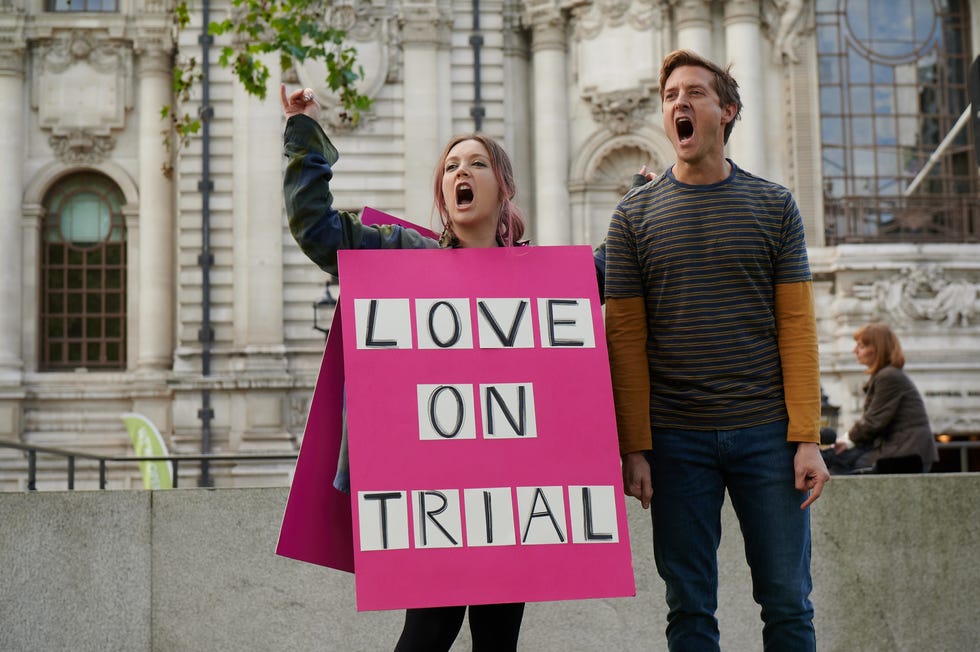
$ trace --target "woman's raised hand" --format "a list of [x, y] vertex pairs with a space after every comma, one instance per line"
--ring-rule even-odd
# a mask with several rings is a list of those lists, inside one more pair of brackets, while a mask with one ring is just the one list
[[303, 114], [316, 119], [319, 110], [319, 106], [315, 99], [312, 89], [308, 88], [303, 89], [299, 89], [287, 94], [286, 88], [285, 84], [281, 84], [281, 99], [284, 113], [287, 119], [295, 115]]

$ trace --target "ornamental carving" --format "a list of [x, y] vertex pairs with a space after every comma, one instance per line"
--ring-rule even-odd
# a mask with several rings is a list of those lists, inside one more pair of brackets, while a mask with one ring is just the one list
[[872, 303], [872, 319], [886, 319], [898, 326], [906, 326], [915, 321], [933, 321], [948, 327], [967, 327], [977, 314], [980, 285], [963, 278], [951, 278], [940, 265], [933, 264], [911, 267], [906, 267], [893, 277], [855, 285], [853, 291], [855, 297]]
[[25, 15], [23, 9], [12, 5], [9, 0], [0, 0], [0, 72], [11, 72], [21, 75], [24, 70], [24, 55], [26, 42], [24, 34], [25, 22]]
[[653, 100], [658, 96], [658, 85], [653, 82], [645, 82], [641, 86], [629, 89], [606, 92], [599, 92], [593, 87], [583, 89], [582, 99], [590, 106], [593, 118], [598, 123], [604, 126], [617, 135], [635, 131], [644, 124], [657, 105]]
[[58, 136], [66, 136], [83, 132], [99, 136], [107, 136], [113, 131], [125, 127], [125, 114], [132, 106], [130, 82], [133, 66], [132, 50], [126, 44], [107, 38], [104, 34], [86, 30], [73, 30], [39, 42], [35, 47], [33, 60], [37, 71], [33, 78], [32, 105], [38, 113], [38, 125]]
[[613, 28], [627, 25], [640, 32], [661, 28], [661, 10], [654, 0], [596, 0], [589, 4], [576, 7], [573, 11], [576, 19], [573, 37], [579, 40], [587, 40], [595, 38], [606, 28]]
[[[374, 7], [369, 3], [345, 1], [333, 4], [324, 18], [329, 25], [347, 32], [345, 44], [356, 48], [358, 63], [364, 74], [357, 84], [358, 91], [370, 98], [375, 98], [386, 83], [397, 80], [400, 68], [399, 47], [392, 17], [386, 14], [384, 7]], [[319, 119], [333, 133], [352, 130], [353, 125], [342, 105], [339, 96], [326, 84], [327, 70], [325, 62], [307, 60], [296, 66], [295, 73], [298, 81], [302, 86], [312, 88], [321, 107]], [[362, 113], [361, 120], [370, 120], [374, 116]]]
[[770, 38], [773, 45], [772, 52], [773, 60], [777, 63], [787, 62], [798, 63], [799, 59], [796, 50], [802, 36], [813, 29], [811, 18], [813, 12], [810, 6], [810, 0], [770, 0], [766, 6], [766, 21]]
[[115, 138], [105, 135], [96, 135], [80, 129], [71, 133], [51, 135], [48, 142], [58, 158], [67, 165], [96, 164], [103, 162], [115, 146]]

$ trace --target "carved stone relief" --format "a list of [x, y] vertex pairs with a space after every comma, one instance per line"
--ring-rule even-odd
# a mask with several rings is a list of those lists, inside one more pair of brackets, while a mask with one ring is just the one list
[[606, 188], [613, 188], [616, 195], [623, 196], [630, 188], [633, 175], [637, 173], [642, 166], [647, 166], [651, 171], [658, 172], [662, 170], [663, 166], [654, 153], [650, 151], [646, 145], [638, 139], [631, 139], [620, 143], [618, 147], [608, 152], [601, 152], [601, 157], [587, 173], [585, 181], [591, 186]]
[[[392, 29], [392, 17], [384, 7], [375, 7], [370, 3], [353, 0], [342, 0], [331, 5], [325, 17], [327, 23], [347, 32], [346, 43], [356, 48], [358, 63], [363, 70], [363, 77], [358, 83], [359, 92], [371, 98], [375, 98], [385, 84], [398, 78], [400, 66], [396, 30]], [[340, 102], [340, 98], [329, 87], [326, 82], [327, 71], [325, 62], [308, 60], [298, 65], [295, 71], [298, 82], [303, 86], [313, 88], [321, 105], [320, 121], [326, 124], [332, 132], [350, 130], [352, 125]], [[371, 115], [362, 113], [361, 120], [372, 119]]]
[[661, 11], [655, 0], [594, 0], [594, 2], [576, 7], [573, 11], [575, 22], [573, 37], [578, 40], [586, 40], [594, 38], [605, 28], [627, 25], [640, 32], [661, 28]]
[[114, 146], [112, 131], [124, 129], [126, 113], [132, 106], [130, 82], [133, 66], [132, 50], [127, 44], [107, 38], [105, 34], [88, 30], [70, 30], [35, 44], [33, 55], [36, 72], [33, 79], [32, 106], [37, 111], [39, 127], [51, 132], [50, 145], [65, 163], [96, 162], [104, 159]]
[[52, 134], [49, 139], [49, 143], [58, 158], [66, 164], [71, 165], [100, 163], [108, 157], [115, 145], [115, 140], [112, 136], [104, 135], [97, 135], [84, 130], [77, 130], [66, 134]]
[[572, 75], [595, 119], [618, 135], [634, 128], [645, 118], [651, 106], [650, 94], [656, 95], [658, 86], [656, 81], [661, 47], [659, 35], [662, 24], [662, 9], [658, 3], [647, 0], [595, 0], [573, 7], [570, 23], [569, 51]]
[[853, 292], [855, 297], [872, 304], [871, 319], [887, 319], [897, 326], [907, 326], [916, 321], [932, 321], [947, 327], [968, 327], [979, 310], [980, 284], [964, 278], [953, 278], [938, 264], [926, 264], [917, 266], [906, 267], [892, 277], [854, 285]]
[[14, 7], [9, 0], [1, 0], [0, 5], [0, 71], [23, 74], [24, 62], [25, 40], [24, 36], [25, 18], [23, 10], [19, 7]]
[[658, 83], [647, 81], [635, 88], [605, 92], [599, 92], [594, 88], [583, 88], [582, 99], [590, 106], [593, 118], [601, 125], [606, 127], [615, 134], [623, 134], [638, 130], [647, 121], [648, 117], [658, 107]]
[[785, 62], [798, 63], [799, 59], [796, 49], [803, 35], [813, 29], [812, 20], [813, 13], [811, 0], [769, 0], [766, 4], [765, 16], [769, 35], [773, 45], [772, 52], [773, 60], [777, 63]]

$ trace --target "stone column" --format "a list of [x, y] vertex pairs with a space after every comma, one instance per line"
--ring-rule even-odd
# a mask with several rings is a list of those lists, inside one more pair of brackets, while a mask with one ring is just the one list
[[[21, 405], [24, 395], [21, 385], [23, 368], [21, 345], [22, 323], [22, 286], [23, 282], [22, 227], [23, 164], [26, 155], [24, 134], [25, 130], [25, 44], [23, 38], [24, 16], [20, 13], [0, 13], [0, 170], [4, 170], [0, 177], [0, 438], [17, 440], [21, 434]], [[0, 452], [3, 457], [15, 455], [16, 451], [8, 450]]]
[[711, 0], [669, 0], [673, 7], [675, 29], [678, 49], [687, 49], [692, 50], [703, 56], [714, 59], [711, 30]]
[[418, 224], [429, 227], [433, 204], [433, 187], [436, 158], [451, 135], [452, 125], [450, 106], [450, 78], [448, 48], [450, 41], [449, 21], [443, 16], [435, 0], [406, 3], [402, 21], [404, 116], [404, 168], [405, 217]]
[[169, 37], [153, 33], [137, 41], [136, 53], [138, 57], [139, 185], [140, 198], [138, 262], [139, 292], [129, 300], [138, 306], [137, 365], [140, 370], [160, 370], [169, 368], [172, 364], [175, 312], [175, 280], [174, 257], [176, 232], [173, 183], [162, 172], [163, 166], [171, 162], [171, 155], [161, 136], [161, 129], [165, 126], [160, 117], [161, 107], [174, 104], [171, 92], [171, 44]]
[[769, 177], [766, 161], [766, 133], [764, 127], [767, 110], [763, 100], [765, 96], [762, 53], [761, 48], [760, 9], [758, 0], [728, 0], [725, 4], [725, 35], [727, 60], [732, 66], [732, 73], [738, 82], [743, 106], [742, 118], [735, 125], [728, 144], [728, 151], [737, 165], [758, 176]]
[[[23, 166], [26, 155], [25, 148], [25, 45], [23, 39], [24, 17], [20, 13], [0, 13], [0, 170], [4, 170], [0, 177], [0, 385], [16, 385], [20, 383], [23, 365], [21, 347], [22, 289], [23, 277], [21, 200], [23, 193]], [[0, 424], [0, 435], [4, 434]]]
[[525, 21], [532, 30], [533, 109], [534, 166], [536, 185], [535, 206], [531, 236], [537, 245], [565, 245], [571, 243], [571, 225], [568, 187], [569, 145], [568, 84], [566, 66], [566, 21], [557, 4], [549, 0], [535, 0], [529, 3]]
[[526, 215], [530, 215], [535, 199], [532, 169], [532, 132], [530, 102], [530, 69], [525, 38], [517, 16], [513, 11], [505, 13], [503, 34], [504, 80], [504, 144], [513, 164], [517, 191], [516, 200]]
[[246, 352], [246, 369], [279, 369], [285, 372], [284, 323], [283, 313], [282, 206], [281, 183], [276, 183], [282, 173], [280, 131], [269, 127], [280, 123], [282, 111], [279, 98], [280, 73], [278, 58], [269, 55], [263, 59], [270, 71], [267, 98], [261, 100], [247, 93], [241, 84], [234, 83], [233, 132], [242, 136], [232, 139], [234, 247], [234, 344]]

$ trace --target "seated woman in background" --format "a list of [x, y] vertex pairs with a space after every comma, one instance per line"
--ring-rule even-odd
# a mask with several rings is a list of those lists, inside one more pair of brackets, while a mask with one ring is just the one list
[[854, 335], [856, 343], [854, 352], [858, 362], [866, 366], [870, 377], [864, 387], [865, 399], [863, 412], [859, 420], [830, 448], [824, 451], [825, 461], [831, 473], [841, 474], [876, 465], [882, 467], [901, 458], [908, 463], [913, 456], [919, 456], [917, 471], [928, 472], [934, 462], [938, 460], [938, 452], [922, 398], [915, 386], [903, 370], [905, 359], [898, 338], [886, 324], [870, 323], [859, 328]]

